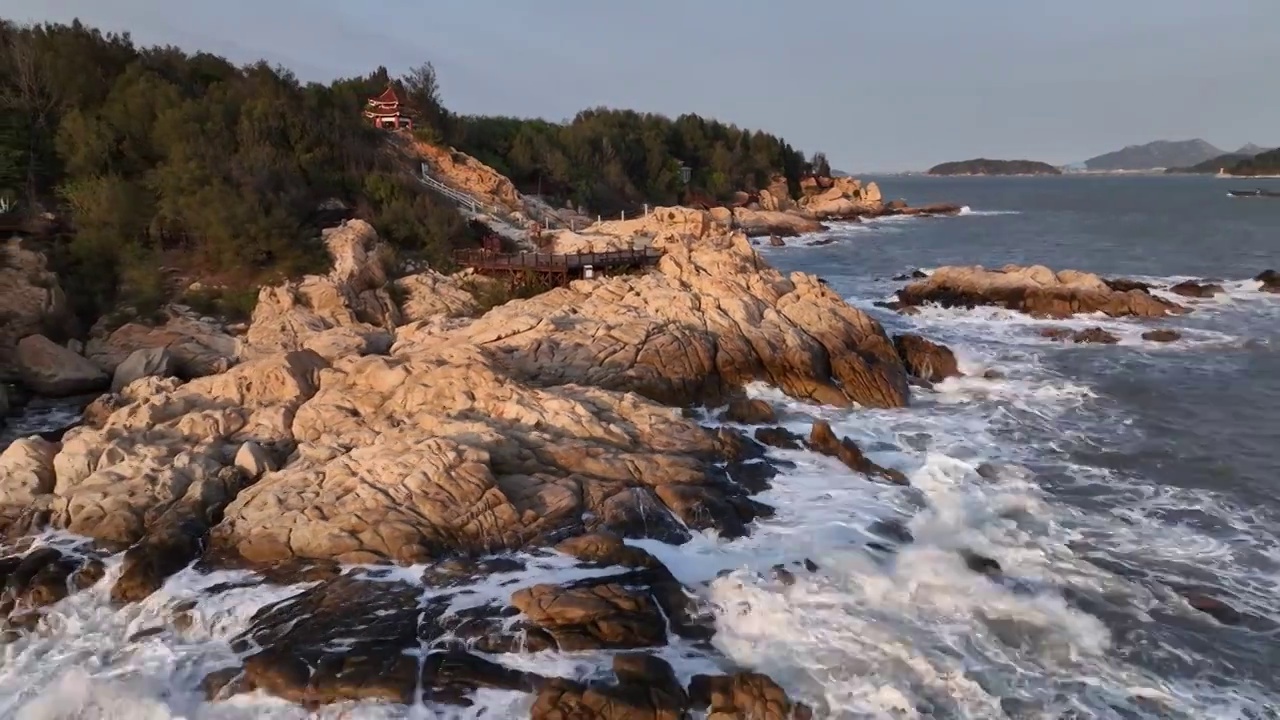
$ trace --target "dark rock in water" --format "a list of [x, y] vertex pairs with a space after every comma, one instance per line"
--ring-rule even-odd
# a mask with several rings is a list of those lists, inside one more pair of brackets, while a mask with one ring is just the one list
[[[256, 613], [248, 630], [231, 643], [235, 652], [257, 651], [245, 658], [242, 668], [218, 671], [205, 678], [204, 688], [211, 699], [256, 689], [310, 707], [354, 699], [410, 704], [423, 700], [449, 704], [471, 704], [466, 696], [479, 687], [530, 691], [540, 680], [535, 676], [513, 670], [440, 643], [447, 631], [477, 630], [485, 640], [488, 633], [500, 626], [501, 609], [469, 608], [474, 614], [446, 615], [452, 596], [437, 596], [423, 606], [421, 588], [407, 583], [372, 581], [345, 575], [321, 583], [285, 600], [262, 608]], [[478, 628], [468, 622], [489, 611], [496, 617], [494, 623]], [[425, 646], [428, 651], [419, 663], [418, 654]], [[549, 647], [530, 643], [531, 650]]]
[[237, 467], [223, 467], [211, 481], [205, 483], [199, 496], [181, 499], [170, 506], [152, 524], [145, 538], [126, 551], [122, 571], [111, 592], [113, 601], [123, 603], [140, 601], [158, 589], [169, 576], [186, 567], [203, 552], [213, 519], [221, 517], [222, 511], [250, 481]]
[[1199, 283], [1192, 281], [1184, 281], [1170, 287], [1169, 291], [1180, 296], [1196, 298], [1210, 298], [1216, 295], [1224, 293], [1224, 289], [1221, 285], [1210, 283]]
[[824, 237], [811, 241], [805, 245], [812, 247], [817, 246], [822, 246], [831, 244], [835, 242], [835, 238], [828, 237]]
[[892, 518], [888, 518], [875, 521], [868, 527], [868, 531], [879, 536], [901, 544], [908, 544], [914, 542], [914, 536], [902, 521]]
[[802, 438], [798, 435], [782, 427], [756, 428], [754, 435], [756, 440], [766, 445], [781, 449], [797, 450], [801, 448]]
[[731, 401], [721, 416], [721, 420], [750, 425], [760, 425], [777, 422], [777, 418], [773, 407], [766, 400], [741, 398]]
[[873, 301], [873, 306], [895, 311], [900, 312], [905, 308], [899, 301]]
[[1147, 341], [1164, 343], [1169, 342], [1173, 342], [1181, 339], [1181, 334], [1176, 331], [1169, 329], [1159, 329], [1143, 333], [1142, 338]]
[[935, 383], [951, 377], [961, 376], [954, 353], [947, 347], [913, 334], [902, 334], [893, 338], [896, 351], [911, 375]]
[[808, 441], [809, 447], [814, 451], [838, 459], [853, 470], [873, 478], [880, 479], [899, 485], [910, 485], [904, 473], [894, 469], [881, 467], [866, 458], [856, 444], [850, 439], [837, 437], [827, 421], [821, 420], [814, 423]]
[[1185, 593], [1184, 598], [1191, 607], [1209, 615], [1225, 625], [1238, 625], [1243, 621], [1244, 617], [1240, 612], [1221, 600], [1199, 593]]
[[1087, 343], [1100, 344], [1115, 344], [1119, 342], [1119, 338], [1100, 327], [1089, 328], [1082, 330], [1074, 330], [1070, 328], [1053, 327], [1042, 329], [1039, 334], [1043, 337], [1060, 341], [1069, 341], [1079, 344]]
[[731, 479], [752, 493], [759, 493], [768, 490], [771, 486], [770, 482], [778, 473], [777, 469], [770, 462], [761, 460], [744, 463], [731, 463], [725, 467]]
[[789, 586], [794, 585], [796, 579], [793, 573], [780, 564], [773, 566], [772, 570], [776, 579], [784, 585]]
[[1137, 290], [1148, 293], [1152, 286], [1148, 283], [1131, 279], [1119, 278], [1114, 279], [1104, 279], [1103, 282], [1113, 290], [1120, 292], [1127, 292], [1133, 290]]
[[762, 674], [745, 672], [732, 675], [709, 676], [703, 675], [693, 675], [688, 691], [691, 708], [698, 710], [709, 710], [707, 718], [750, 718], [762, 720], [810, 720], [813, 716], [810, 708], [802, 704], [792, 702], [785, 691], [770, 678]]
[[778, 247], [785, 246], [785, 241], [780, 237], [776, 235], [771, 235], [769, 241], [771, 246]]
[[459, 587], [476, 583], [484, 578], [495, 574], [517, 572], [525, 569], [525, 564], [520, 560], [509, 557], [496, 557], [483, 559], [463, 558], [452, 558], [430, 565], [424, 570], [422, 578], [424, 584], [432, 587], [445, 588]]
[[1002, 573], [1001, 565], [994, 559], [984, 556], [970, 550], [962, 550], [961, 555], [969, 569], [975, 572], [987, 575], [998, 575]]
[[815, 562], [808, 558], [804, 558], [803, 564], [806, 570], [810, 572], [816, 572], [819, 570], [819, 566]]
[[1255, 276], [1254, 280], [1262, 283], [1261, 291], [1276, 293], [1280, 293], [1280, 272], [1273, 269], [1267, 269]]
[[696, 638], [709, 637], [711, 630], [697, 614], [695, 606], [685, 595], [683, 588], [664, 569], [660, 571], [644, 570], [561, 585], [538, 585], [518, 591], [511, 598], [512, 605], [521, 611], [531, 625], [549, 636], [557, 648], [563, 651], [657, 647], [667, 644], [668, 619], [677, 635]]
[[1003, 379], [1004, 375], [998, 369], [988, 368], [983, 372], [982, 377], [985, 379]]
[[999, 466], [989, 463], [981, 463], [976, 469], [977, 474], [981, 477], [988, 480], [995, 480], [999, 478], [1001, 473], [1001, 470]]
[[928, 277], [928, 274], [918, 269], [914, 269], [910, 274], [901, 274], [893, 277], [892, 281], [905, 281], [913, 279], [920, 279]]
[[[83, 559], [50, 547], [40, 547], [23, 555], [0, 558], [0, 581], [4, 582], [0, 596], [0, 617], [9, 616], [9, 625], [22, 627], [15, 618], [29, 616], [31, 626], [39, 620], [40, 614], [33, 612], [68, 597], [73, 588], [80, 589], [91, 578], [94, 571], [100, 569], [101, 561]], [[94, 563], [86, 572], [85, 579], [76, 579], [77, 574], [89, 563]]]
[[617, 683], [609, 685], [597, 683], [589, 685], [565, 679], [553, 679], [541, 687], [530, 714], [531, 720], [677, 720], [687, 716], [689, 699], [667, 661], [649, 655], [625, 653], [614, 657], [613, 668]]

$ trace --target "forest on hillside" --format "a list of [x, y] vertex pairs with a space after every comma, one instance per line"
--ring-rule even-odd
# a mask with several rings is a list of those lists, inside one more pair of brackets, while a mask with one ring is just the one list
[[1261, 176], [1280, 175], [1280, 149], [1274, 149], [1259, 154], [1251, 158], [1244, 159], [1228, 169], [1229, 174], [1239, 176]]
[[[452, 144], [509, 174], [519, 187], [607, 214], [647, 203], [672, 203], [688, 194], [720, 198], [765, 186], [773, 175], [786, 175], [795, 193], [804, 172], [829, 170], [821, 154], [809, 160], [780, 138], [689, 115], [673, 119], [623, 110], [589, 109], [568, 122], [454, 115], [442, 103], [439, 83], [430, 63], [394, 78], [384, 69], [326, 84], [302, 82], [286, 69], [260, 62], [240, 67], [219, 56], [171, 47], [140, 47], [126, 34], [103, 33], [80, 23], [23, 26], [0, 20], [0, 211], [6, 215], [52, 213], [66, 230], [54, 253], [60, 271], [69, 276], [83, 316], [118, 302], [157, 303], [167, 292], [160, 268], [244, 288], [246, 297], [258, 283], [320, 267], [326, 258], [315, 236], [328, 208], [338, 207], [369, 220], [399, 253], [419, 255], [436, 265], [447, 265], [450, 250], [475, 244], [476, 233], [453, 208], [416, 185], [407, 159], [390, 150], [384, 132], [370, 127], [361, 114], [365, 100], [393, 84], [412, 115], [419, 138]], [[689, 185], [682, 183], [681, 164], [692, 171]]]

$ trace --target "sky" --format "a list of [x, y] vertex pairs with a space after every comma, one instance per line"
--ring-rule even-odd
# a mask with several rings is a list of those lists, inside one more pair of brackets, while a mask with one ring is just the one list
[[80, 20], [105, 30], [130, 31], [137, 42], [211, 51], [242, 63], [262, 58], [288, 67], [306, 81], [363, 74], [383, 64], [395, 75], [429, 60], [436, 67], [446, 105], [455, 112], [569, 119], [580, 109], [604, 105], [675, 115], [691, 112], [782, 135], [796, 148], [825, 151], [834, 168], [855, 172], [922, 170], [940, 162], [980, 157], [1071, 163], [1130, 144], [1200, 137], [1230, 152], [1247, 142], [1280, 146], [1280, 40], [1280, 0], [804, 0], [331, 0], [0, 0], [0, 17], [21, 22]]

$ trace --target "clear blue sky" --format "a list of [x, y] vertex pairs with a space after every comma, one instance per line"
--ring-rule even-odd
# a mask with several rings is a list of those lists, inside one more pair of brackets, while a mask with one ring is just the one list
[[583, 107], [603, 105], [674, 114], [690, 111], [782, 134], [798, 148], [825, 150], [835, 167], [855, 172], [925, 168], [938, 162], [982, 156], [1070, 163], [1132, 143], [1202, 137], [1229, 151], [1246, 142], [1280, 145], [1280, 0], [804, 0], [261, 0], [0, 0], [0, 16], [18, 21], [80, 19], [104, 29], [132, 31], [136, 41], [210, 50], [242, 62], [264, 57], [289, 67], [306, 80], [361, 74], [383, 63], [395, 73], [429, 59], [439, 72], [446, 103], [453, 111], [567, 118]]

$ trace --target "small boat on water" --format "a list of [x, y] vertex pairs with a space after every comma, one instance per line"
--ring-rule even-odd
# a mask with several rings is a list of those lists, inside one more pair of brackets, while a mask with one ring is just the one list
[[1268, 190], [1259, 188], [1250, 190], [1229, 190], [1228, 195], [1235, 197], [1263, 197], [1280, 198], [1280, 190]]

